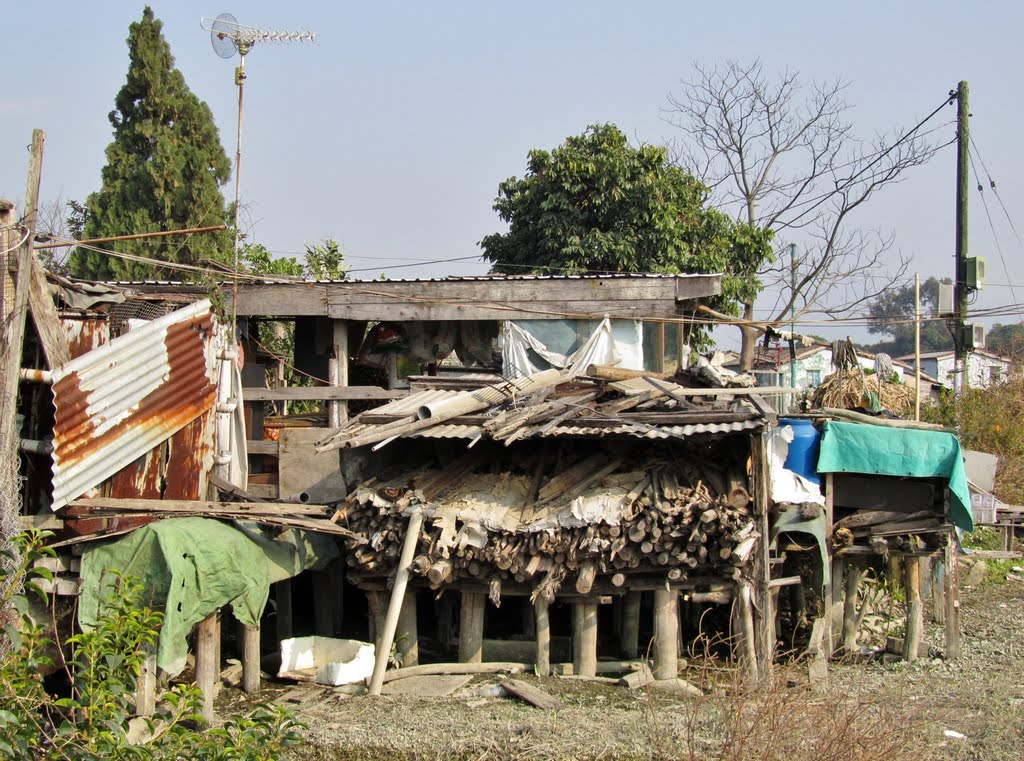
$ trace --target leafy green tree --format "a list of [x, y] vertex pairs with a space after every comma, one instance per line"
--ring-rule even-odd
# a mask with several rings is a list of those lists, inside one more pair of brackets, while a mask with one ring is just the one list
[[1024, 324], [1019, 323], [1011, 324], [1003, 324], [997, 323], [986, 334], [986, 348], [994, 352], [1018, 359], [1024, 358]]
[[570, 137], [555, 150], [533, 150], [528, 153], [527, 172], [523, 178], [513, 177], [501, 183], [494, 208], [510, 230], [485, 236], [480, 244], [495, 273], [606, 273], [629, 272], [681, 273], [723, 273], [723, 294], [712, 306], [737, 315], [739, 302], [752, 298], [761, 287], [756, 272], [771, 256], [770, 233], [738, 222], [705, 205], [709, 188], [669, 161], [666, 149], [658, 146], [631, 147], [625, 134], [612, 124], [590, 125], [582, 135]]
[[[173, 57], [152, 9], [146, 6], [141, 21], [130, 24], [128, 42], [130, 63], [126, 82], [117, 95], [114, 110], [108, 115], [115, 135], [106, 152], [107, 162], [102, 171], [102, 188], [87, 198], [84, 237], [93, 238], [227, 224], [229, 216], [220, 187], [228, 181], [232, 167], [220, 141], [210, 108], [190, 91]], [[232, 232], [228, 230], [217, 233], [132, 241], [117, 244], [118, 251], [176, 263], [197, 264], [206, 259], [229, 263], [232, 258]], [[71, 256], [71, 270], [75, 276], [93, 279], [146, 279], [174, 273], [175, 278], [196, 279], [195, 274], [112, 257], [105, 253], [79, 248]]]
[[[913, 285], [885, 291], [869, 303], [869, 332], [875, 335], [889, 336], [889, 340], [867, 347], [869, 351], [890, 353], [894, 357], [914, 352], [915, 332], [915, 290]], [[921, 326], [921, 347], [923, 352], [953, 349], [952, 337], [944, 320], [934, 318], [938, 304], [939, 285], [952, 282], [947, 278], [941, 280], [931, 277], [921, 284], [921, 308], [923, 320]]]

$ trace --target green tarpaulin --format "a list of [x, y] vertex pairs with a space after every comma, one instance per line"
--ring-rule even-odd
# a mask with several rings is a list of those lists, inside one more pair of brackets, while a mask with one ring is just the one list
[[950, 517], [954, 525], [966, 531], [973, 529], [967, 480], [960, 443], [953, 434], [945, 432], [907, 429], [843, 422], [829, 422], [825, 425], [817, 468], [818, 472], [840, 472], [923, 478], [944, 478], [948, 483], [951, 496]]
[[116, 592], [116, 576], [108, 571], [114, 570], [143, 584], [143, 600], [164, 612], [157, 657], [158, 666], [173, 676], [183, 671], [188, 650], [187, 637], [193, 626], [219, 608], [230, 604], [235, 617], [245, 625], [258, 625], [268, 598], [270, 584], [293, 576], [306, 569], [321, 567], [338, 555], [336, 544], [325, 536], [292, 530], [272, 540], [252, 524], [231, 524], [209, 519], [191, 517], [163, 520], [145, 526], [116, 542], [87, 549], [82, 558], [78, 619], [83, 630], [95, 626], [105, 601]]

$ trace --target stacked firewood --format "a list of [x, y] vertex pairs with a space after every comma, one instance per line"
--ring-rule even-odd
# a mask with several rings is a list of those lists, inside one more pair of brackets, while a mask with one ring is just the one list
[[411, 571], [426, 578], [434, 588], [465, 579], [499, 585], [503, 582], [526, 584], [550, 599], [568, 579], [582, 595], [602, 586], [622, 587], [641, 574], [678, 581], [690, 577], [735, 576], [750, 562], [758, 534], [754, 529], [750, 495], [743, 484], [703, 468], [704, 479], [691, 464], [681, 470], [675, 463], [648, 463], [629, 492], [622, 496], [617, 520], [595, 522], [590, 525], [529, 530], [529, 517], [534, 506], [567, 504], [587, 488], [600, 491], [602, 482], [623, 474], [626, 464], [613, 458], [602, 463], [590, 458], [544, 482], [535, 474], [527, 503], [515, 513], [523, 518], [518, 530], [489, 530], [481, 542], [442, 542], [443, 527], [434, 508], [442, 505], [477, 462], [465, 461], [443, 471], [422, 470], [383, 482], [369, 481], [355, 491], [336, 517], [369, 541], [346, 554], [353, 577], [385, 577], [395, 570], [408, 521], [402, 511], [420, 502], [426, 514]]

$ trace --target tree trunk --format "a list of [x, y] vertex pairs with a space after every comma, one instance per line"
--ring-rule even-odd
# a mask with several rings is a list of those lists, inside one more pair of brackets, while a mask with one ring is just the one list
[[[740, 358], [740, 372], [748, 372], [753, 368], [756, 354], [756, 344], [760, 333], [754, 328], [746, 326], [740, 326], [742, 340]], [[753, 321], [754, 317], [754, 307], [753, 302], [744, 304], [743, 313], [743, 319], [747, 321]]]

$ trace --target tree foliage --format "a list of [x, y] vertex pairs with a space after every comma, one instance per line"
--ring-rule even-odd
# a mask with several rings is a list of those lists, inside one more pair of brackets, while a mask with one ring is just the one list
[[[915, 290], [913, 285], [889, 289], [877, 297], [869, 305], [869, 332], [876, 335], [889, 336], [889, 340], [867, 348], [872, 351], [879, 352], [883, 351], [893, 356], [899, 356], [913, 353], [915, 346]], [[952, 337], [944, 319], [935, 319], [938, 305], [939, 285], [952, 282], [949, 278], [939, 279], [931, 277], [921, 283], [921, 348], [923, 352], [948, 350], [953, 348]]]
[[607, 273], [630, 272], [680, 273], [723, 273], [723, 297], [716, 306], [734, 314], [738, 300], [752, 299], [761, 286], [755, 273], [770, 255], [769, 235], [706, 206], [707, 188], [692, 176], [669, 162], [666, 148], [647, 145], [633, 147], [616, 125], [590, 125], [582, 135], [570, 137], [554, 150], [530, 150], [524, 177], [513, 177], [501, 183], [494, 208], [510, 229], [484, 237], [480, 244], [495, 273]]
[[1024, 359], [1024, 324], [1019, 323], [1007, 324], [996, 323], [986, 334], [986, 348], [993, 352], [1007, 356], [1019, 361]]
[[[115, 109], [108, 115], [115, 135], [107, 149], [101, 189], [88, 197], [84, 233], [86, 238], [103, 237], [227, 224], [229, 216], [220, 187], [229, 179], [231, 168], [209, 107], [192, 93], [176, 66], [168, 44], [162, 34], [162, 24], [147, 6], [140, 21], [130, 24], [128, 40], [130, 62], [126, 82], [116, 96]], [[232, 232], [228, 230], [217, 233], [144, 240], [118, 243], [118, 251], [177, 263], [196, 264], [206, 259], [230, 263], [232, 255]], [[111, 257], [107, 254], [80, 248], [71, 256], [71, 271], [78, 277], [94, 279], [142, 279], [167, 276], [159, 266]], [[195, 275], [175, 272], [175, 277], [195, 280]]]
[[67, 644], [73, 649], [66, 661], [71, 684], [65, 695], [49, 691], [41, 673], [55, 665], [49, 651], [54, 644], [30, 613], [29, 594], [39, 599], [45, 612], [48, 601], [38, 582], [53, 577], [48, 570], [34, 565], [40, 557], [54, 553], [40, 544], [45, 534], [34, 532], [17, 536], [10, 547], [0, 552], [0, 608], [5, 614], [0, 640], [4, 654], [0, 666], [0, 758], [94, 761], [117, 759], [234, 759], [249, 761], [279, 758], [286, 747], [298, 744], [298, 727], [288, 712], [275, 705], [259, 705], [246, 715], [230, 715], [219, 728], [205, 727], [201, 715], [202, 693], [193, 685], [176, 684], [161, 695], [157, 711], [152, 720], [132, 720], [134, 691], [147, 649], [155, 643], [163, 614], [142, 603], [141, 585], [119, 577], [120, 594], [101, 616], [95, 629], [72, 636]]

